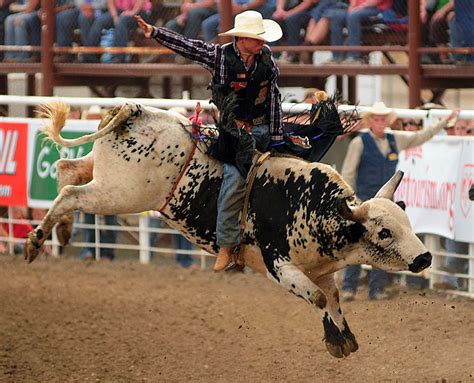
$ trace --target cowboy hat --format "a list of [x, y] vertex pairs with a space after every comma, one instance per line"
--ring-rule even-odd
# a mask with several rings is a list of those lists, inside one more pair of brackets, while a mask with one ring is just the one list
[[367, 121], [371, 116], [376, 115], [383, 115], [387, 116], [387, 126], [391, 126], [395, 121], [397, 117], [395, 112], [391, 108], [387, 108], [385, 104], [383, 102], [379, 101], [380, 102], [375, 102], [372, 107], [367, 108], [361, 115], [364, 122], [368, 122]]
[[219, 34], [219, 36], [231, 36], [251, 38], [261, 40], [268, 42], [273, 42], [279, 40], [282, 36], [282, 30], [278, 23], [269, 19], [264, 19], [260, 13], [256, 11], [249, 10], [236, 15], [234, 24], [234, 28], [230, 29], [230, 30]]

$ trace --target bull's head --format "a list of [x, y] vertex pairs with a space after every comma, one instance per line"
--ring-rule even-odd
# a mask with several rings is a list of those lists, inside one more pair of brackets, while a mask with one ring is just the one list
[[399, 204], [392, 202], [393, 195], [403, 176], [403, 172], [398, 171], [379, 191], [374, 198], [362, 203], [358, 206], [349, 206], [346, 200], [341, 200], [339, 207], [339, 214], [347, 220], [356, 222], [363, 227], [358, 230], [361, 234], [358, 241], [364, 254], [361, 262], [386, 270], [408, 270], [417, 273], [431, 265], [431, 255], [412, 229], [407, 215], [404, 211], [404, 204]]

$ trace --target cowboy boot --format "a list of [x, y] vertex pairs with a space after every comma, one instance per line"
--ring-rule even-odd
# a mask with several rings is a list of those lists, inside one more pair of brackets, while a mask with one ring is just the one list
[[232, 257], [231, 256], [232, 252], [232, 248], [225, 247], [221, 247], [217, 255], [216, 261], [214, 267], [214, 271], [218, 272], [223, 270], [227, 268], [231, 262]]

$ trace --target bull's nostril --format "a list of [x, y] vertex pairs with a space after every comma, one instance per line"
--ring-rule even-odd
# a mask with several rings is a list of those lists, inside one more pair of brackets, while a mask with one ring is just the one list
[[416, 257], [413, 262], [409, 266], [409, 270], [415, 273], [421, 271], [425, 269], [429, 266], [431, 265], [432, 255], [428, 252], [426, 252]]

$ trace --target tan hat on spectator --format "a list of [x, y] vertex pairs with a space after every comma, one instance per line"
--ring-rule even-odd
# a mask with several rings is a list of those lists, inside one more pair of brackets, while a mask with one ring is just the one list
[[281, 38], [283, 33], [281, 28], [277, 22], [269, 19], [263, 19], [262, 15], [258, 11], [249, 10], [236, 15], [233, 29], [219, 34], [219, 36], [231, 36], [251, 38], [271, 42], [277, 41]]
[[362, 118], [364, 122], [368, 122], [366, 121], [373, 115], [383, 115], [387, 116], [387, 126], [391, 126], [395, 121], [397, 117], [395, 112], [391, 108], [387, 108], [384, 102], [378, 101], [373, 104], [372, 107], [369, 108], [365, 111], [361, 113]]

